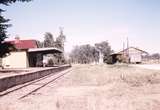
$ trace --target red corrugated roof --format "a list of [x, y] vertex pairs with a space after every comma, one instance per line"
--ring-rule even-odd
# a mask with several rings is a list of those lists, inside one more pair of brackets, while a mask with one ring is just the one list
[[14, 44], [17, 49], [26, 49], [33, 48], [37, 48], [37, 44], [36, 40], [15, 40], [11, 41], [6, 41], [11, 43]]

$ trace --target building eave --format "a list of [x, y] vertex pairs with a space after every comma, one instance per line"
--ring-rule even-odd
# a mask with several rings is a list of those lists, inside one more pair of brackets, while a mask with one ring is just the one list
[[30, 53], [41, 52], [45, 53], [50, 52], [55, 52], [55, 51], [59, 53], [63, 53], [63, 51], [57, 48], [52, 47], [48, 47], [46, 48], [32, 48], [28, 49], [29, 54]]

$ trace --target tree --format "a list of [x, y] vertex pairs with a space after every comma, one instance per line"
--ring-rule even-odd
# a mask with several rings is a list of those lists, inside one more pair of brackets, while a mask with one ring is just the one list
[[95, 45], [96, 49], [100, 50], [102, 52], [103, 56], [103, 61], [106, 63], [109, 57], [109, 56], [112, 52], [111, 48], [108, 42], [109, 41], [102, 41], [104, 42], [96, 43]]
[[43, 48], [43, 43], [45, 42], [37, 41], [37, 44], [38, 48]]
[[44, 43], [43, 42], [44, 46], [45, 47], [54, 47], [54, 40], [53, 36], [50, 32], [46, 32], [45, 34]]
[[60, 35], [56, 38], [55, 47], [56, 47], [64, 51], [64, 43], [66, 39], [66, 37], [63, 33], [63, 31], [60, 27]]
[[98, 54], [96, 53], [98, 53], [95, 48], [95, 47], [92, 46], [88, 44], [86, 45], [76, 46], [72, 51], [70, 55], [71, 59], [72, 62], [85, 64], [95, 62], [96, 61], [98, 56], [97, 57]]
[[71, 52], [69, 56], [71, 61], [71, 62], [76, 63], [80, 62], [79, 61], [79, 55], [80, 47], [79, 46], [75, 46]]
[[[4, 9], [0, 9], [0, 56], [1, 58], [6, 56], [6, 55], [10, 53], [10, 50], [11, 52], [14, 48], [15, 49], [13, 45], [7, 42], [5, 42], [5, 40], [8, 36], [7, 35], [7, 28], [11, 26], [12, 25], [6, 23], [9, 22], [9, 19], [3, 18], [5, 17], [1, 14], [6, 11], [2, 10]], [[0, 5], [4, 5], [9, 6], [9, 4], [15, 3], [16, 1], [25, 2], [25, 1], [28, 2], [32, 0], [0, 0]]]
[[107, 62], [107, 61], [111, 52], [112, 52], [108, 42], [106, 41], [102, 41], [104, 42], [96, 43], [95, 46], [92, 46], [88, 44], [87, 45], [75, 46], [70, 55], [71, 61], [75, 63], [80, 63], [84, 64], [88, 63], [97, 62], [99, 61], [100, 54], [99, 52], [103, 53], [104, 57], [104, 59], [103, 59], [106, 64]]
[[0, 4], [7, 5], [8, 7], [8, 5], [16, 2], [17, 1], [24, 2], [28, 2], [33, 0], [1, 0], [0, 3]]
[[[46, 32], [45, 34], [45, 38], [43, 43], [43, 47], [55, 47], [62, 50], [63, 52], [64, 50], [64, 46], [65, 36], [63, 35], [63, 31], [61, 30], [60, 34], [57, 38], [55, 42], [53, 36], [50, 32]], [[52, 58], [49, 60], [55, 60], [53, 61], [54, 63], [52, 64], [64, 64], [66, 61], [64, 57], [64, 53], [52, 53], [54, 54], [49, 54], [45, 56], [50, 57]], [[39, 42], [40, 47], [42, 43]]]
[[160, 54], [159, 53], [155, 53], [151, 55], [151, 58], [154, 59], [160, 59]]

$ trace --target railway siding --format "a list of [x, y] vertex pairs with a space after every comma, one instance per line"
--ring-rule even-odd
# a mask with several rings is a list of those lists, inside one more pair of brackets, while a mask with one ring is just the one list
[[27, 83], [27, 82], [35, 80], [51, 74], [53, 74], [60, 71], [64, 70], [71, 67], [70, 65], [62, 65], [64, 66], [54, 67], [43, 69], [38, 70], [34, 71], [27, 72], [23, 74], [15, 75], [7, 77], [0, 78], [0, 92], [4, 91], [12, 87], [22, 84]]

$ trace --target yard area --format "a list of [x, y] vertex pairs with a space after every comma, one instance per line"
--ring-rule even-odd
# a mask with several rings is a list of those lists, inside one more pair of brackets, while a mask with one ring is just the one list
[[35, 92], [29, 96], [22, 99], [17, 99], [9, 100], [12, 95], [13, 98], [15, 96], [12, 94], [18, 94], [23, 91], [16, 91], [16, 93], [11, 93], [11, 96], [7, 96], [0, 98], [0, 109], [3, 110], [52, 110], [110, 110], [160, 110], [160, 70], [145, 69], [137, 67], [125, 65], [73, 65], [70, 72], [54, 82], [50, 83], [46, 86]]

